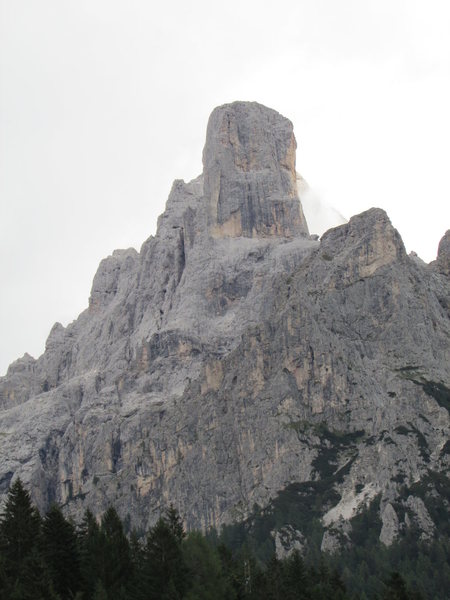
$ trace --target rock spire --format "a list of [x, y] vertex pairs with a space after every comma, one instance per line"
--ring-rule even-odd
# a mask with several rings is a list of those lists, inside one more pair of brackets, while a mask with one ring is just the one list
[[190, 528], [219, 528], [237, 518], [251, 518], [255, 504], [270, 518], [277, 505], [286, 507], [285, 514], [303, 516], [280, 527], [268, 520], [267, 542], [276, 549], [305, 547], [310, 533], [306, 523], [312, 520], [323, 525], [322, 549], [332, 551], [352, 536], [352, 518], [371, 504], [380, 517], [379, 540], [388, 545], [412, 526], [430, 538], [449, 508], [441, 483], [449, 472], [450, 328], [449, 231], [440, 243], [438, 258], [431, 267], [406, 254], [402, 240], [383, 210], [373, 208], [324, 233], [320, 240], [310, 239], [297, 193], [293, 124], [276, 112], [255, 103], [238, 102], [214, 109], [208, 126], [203, 175], [190, 182], [175, 181], [156, 232], [137, 250], [116, 251], [102, 262], [95, 277], [88, 309], [66, 327], [56, 323], [49, 336], [44, 354], [36, 360], [27, 355], [10, 366], [6, 377], [0, 378], [0, 502], [14, 478], [21, 477], [42, 513], [55, 501], [77, 519], [89, 508], [98, 516], [111, 504], [138, 529], [146, 530], [172, 501]]
[[277, 112], [254, 102], [235, 102], [215, 108], [209, 119], [206, 142], [203, 154], [204, 174], [204, 191], [207, 204], [209, 229], [213, 237], [265, 237], [274, 236], [291, 237], [309, 234], [298, 196], [295, 166], [296, 143], [292, 123]]

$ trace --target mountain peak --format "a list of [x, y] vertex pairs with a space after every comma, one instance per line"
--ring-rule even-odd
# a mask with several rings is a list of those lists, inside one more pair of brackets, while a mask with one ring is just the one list
[[254, 102], [235, 102], [216, 108], [210, 116], [203, 155], [204, 175], [204, 191], [207, 204], [209, 230], [213, 237], [293, 237], [309, 234], [298, 196], [295, 166], [296, 141], [292, 123], [276, 111]]
[[439, 264], [441, 272], [450, 275], [450, 230], [447, 230], [444, 236], [440, 241], [438, 249], [438, 255], [437, 260]]
[[[449, 233], [442, 239], [435, 269], [407, 256], [401, 239], [384, 210], [373, 208], [324, 233], [320, 241], [309, 238], [297, 191], [295, 164], [296, 143], [291, 122], [274, 111], [258, 104], [237, 102], [214, 109], [208, 125], [203, 175], [190, 182], [175, 180], [156, 233], [140, 249], [117, 251], [101, 262], [94, 279], [88, 309], [65, 328], [57, 323], [50, 333], [44, 354], [36, 360], [26, 356], [12, 365], [0, 383], [0, 502], [12, 479], [21, 476], [41, 511], [57, 501], [69, 514], [80, 517], [88, 506], [97, 516], [112, 503], [137, 529], [149, 526], [172, 500], [190, 528], [218, 528], [239, 516], [251, 522], [255, 504], [272, 516], [277, 506], [301, 519], [286, 523], [292, 543], [310, 537], [309, 521], [323, 528], [322, 549], [332, 550], [352, 533], [352, 519], [368, 507], [378, 515], [380, 541], [388, 545], [412, 526], [429, 537], [441, 526], [436, 515], [445, 514], [446, 501], [437, 482], [448, 472], [449, 340], [450, 283], [448, 277]], [[267, 544], [288, 534], [267, 521]]]

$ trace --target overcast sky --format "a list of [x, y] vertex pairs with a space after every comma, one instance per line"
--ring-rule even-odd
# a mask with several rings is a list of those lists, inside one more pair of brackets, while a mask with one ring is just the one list
[[349, 217], [374, 205], [385, 209], [404, 239], [408, 251], [415, 250], [427, 263], [435, 257], [439, 240], [450, 225], [450, 2], [446, 0], [251, 0], [151, 2], [144, 0], [0, 0], [0, 375], [9, 363], [26, 352], [39, 357], [53, 322], [69, 323], [86, 307], [92, 279], [100, 260], [117, 248], [139, 245], [154, 232], [174, 178], [192, 179], [201, 172], [201, 156], [208, 116], [215, 106], [235, 100], [255, 100], [278, 110], [293, 121], [298, 144], [297, 170], [307, 179], [319, 199]]

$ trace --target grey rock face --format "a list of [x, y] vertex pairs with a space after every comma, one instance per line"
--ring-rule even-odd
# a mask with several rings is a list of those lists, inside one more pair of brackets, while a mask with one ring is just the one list
[[[334, 549], [353, 516], [378, 498], [385, 544], [395, 537], [387, 506], [402, 505], [424, 532], [434, 530], [426, 508], [427, 494], [440, 494], [433, 488], [431, 475], [448, 473], [448, 396], [450, 385], [449, 313], [450, 291], [448, 275], [406, 255], [402, 240], [383, 210], [372, 209], [323, 234], [321, 241], [309, 239], [296, 192], [295, 147], [291, 123], [270, 109], [249, 102], [217, 108], [211, 117], [205, 149], [203, 175], [189, 183], [175, 181], [155, 236], [148, 239], [139, 251], [117, 251], [102, 262], [94, 279], [89, 306], [69, 327], [53, 326], [44, 355], [35, 360], [27, 356], [14, 363], [0, 383], [0, 492], [5, 492], [14, 476], [23, 477], [42, 511], [54, 500], [64, 505], [66, 511], [78, 517], [89, 506], [97, 515], [111, 503], [135, 525], [146, 528], [169, 502], [174, 502], [190, 528], [216, 526], [249, 515], [255, 503], [264, 508], [289, 486], [323, 481], [333, 493], [322, 508], [325, 550]], [[419, 497], [417, 482], [427, 491]]]
[[300, 531], [296, 530], [291, 526], [287, 525], [273, 532], [273, 536], [275, 543], [275, 550], [277, 558], [281, 560], [287, 557], [295, 551], [297, 551], [301, 554], [303, 554], [307, 543], [305, 536]]
[[414, 496], [409, 496], [406, 502], [406, 506], [410, 509], [413, 518], [421, 531], [421, 538], [425, 540], [432, 539], [436, 528], [422, 499]]
[[387, 546], [391, 545], [396, 538], [398, 534], [399, 528], [399, 521], [396, 513], [393, 507], [390, 503], [387, 503], [384, 508], [381, 514], [382, 522], [382, 527], [379, 538], [382, 543]]
[[450, 230], [447, 230], [445, 234], [441, 240], [438, 247], [438, 255], [436, 260], [431, 264], [441, 273], [448, 276], [450, 275]]
[[22, 358], [18, 359], [9, 366], [7, 374], [3, 380], [1, 387], [0, 402], [0, 406], [4, 408], [25, 402], [30, 396], [34, 387], [35, 375], [34, 371], [36, 360], [26, 353]]
[[208, 204], [208, 221], [210, 230], [215, 237], [293, 236], [308, 235], [307, 225], [298, 198], [295, 164], [296, 143], [291, 122], [274, 111], [255, 103], [238, 102], [216, 108], [210, 117], [203, 157], [205, 182], [205, 194]]
[[342, 520], [340, 522], [335, 524], [332, 528], [325, 530], [322, 540], [321, 547], [321, 551], [332, 554], [344, 547], [351, 547], [351, 541], [349, 535], [348, 535], [351, 530], [351, 526], [349, 522]]

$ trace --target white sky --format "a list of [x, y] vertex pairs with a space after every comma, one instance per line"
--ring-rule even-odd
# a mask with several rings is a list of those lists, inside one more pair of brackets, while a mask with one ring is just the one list
[[443, 0], [251, 0], [150, 2], [145, 0], [0, 0], [0, 374], [25, 351], [37, 357], [55, 320], [67, 324], [86, 307], [92, 279], [100, 260], [119, 247], [139, 246], [153, 232], [174, 178], [192, 179], [201, 172], [201, 156], [208, 116], [215, 106], [235, 100], [256, 100], [279, 111], [293, 121], [298, 144], [297, 167], [322, 201], [349, 217], [374, 205], [385, 209], [402, 235], [408, 250], [414, 250], [427, 262], [435, 257], [438, 242], [450, 224], [450, 2]]

